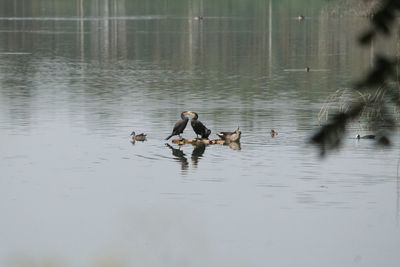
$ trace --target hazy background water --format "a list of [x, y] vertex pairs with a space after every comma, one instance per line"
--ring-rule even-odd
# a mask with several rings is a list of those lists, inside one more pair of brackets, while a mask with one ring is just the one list
[[[0, 265], [5, 266], [397, 266], [400, 259], [398, 148], [397, 136], [391, 149], [379, 150], [368, 140], [357, 141], [353, 137], [358, 133], [368, 133], [361, 123], [353, 126], [342, 150], [323, 160], [318, 157], [318, 151], [305, 142], [318, 124], [318, 112], [329, 95], [339, 89], [347, 88], [371, 66], [373, 51], [395, 51], [395, 43], [375, 44], [372, 49], [362, 49], [356, 45], [355, 37], [366, 25], [366, 20], [348, 16], [330, 16], [325, 1], [125, 1], [7, 1], [0, 2], [0, 211]], [[183, 110], [194, 110], [213, 132], [232, 130], [239, 124], [242, 130], [241, 145], [234, 147], [215, 145], [196, 149], [190, 145], [180, 147], [164, 141]], [[129, 135], [132, 130], [149, 134], [146, 142], [129, 143]], [[189, 124], [183, 136], [192, 138], [194, 134]], [[268, 133], [272, 127], [280, 133], [274, 139]], [[306, 20], [297, 21], [297, 14], [305, 14]], [[196, 15], [204, 16], [203, 20], [193, 20]], [[312, 67], [310, 72], [304, 72], [305, 65]]]

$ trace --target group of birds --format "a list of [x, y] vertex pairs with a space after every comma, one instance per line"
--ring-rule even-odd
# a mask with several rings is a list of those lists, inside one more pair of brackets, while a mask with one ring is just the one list
[[[178, 135], [180, 139], [182, 139], [181, 135], [185, 129], [189, 120], [188, 115], [194, 116], [191, 119], [191, 125], [193, 129], [196, 134], [196, 138], [206, 139], [208, 139], [212, 131], [206, 127], [199, 119], [198, 113], [191, 111], [185, 111], [181, 113], [181, 119], [175, 123], [172, 132], [165, 140], [169, 139], [173, 136]], [[220, 139], [224, 140], [228, 142], [240, 142], [241, 133], [239, 125], [236, 130], [232, 132], [220, 132], [216, 134], [220, 137]]]
[[[188, 115], [192, 115], [191, 121], [191, 125], [193, 129], [196, 134], [196, 138], [208, 139], [212, 131], [209, 129], [198, 119], [199, 117], [198, 113], [191, 111], [185, 111], [180, 114], [181, 119], [175, 123], [172, 132], [165, 140], [169, 140], [173, 136], [178, 135], [180, 139], [182, 139], [181, 135], [184, 131], [188, 123], [189, 119]], [[232, 132], [220, 132], [216, 135], [222, 140], [229, 142], [239, 142], [241, 137], [241, 132], [239, 126]], [[142, 133], [137, 135], [134, 131], [131, 134], [132, 142], [139, 141], [145, 141], [147, 136], [146, 134]], [[375, 139], [376, 136], [371, 134], [362, 136], [358, 134], [355, 139]], [[270, 133], [271, 137], [275, 137], [278, 133], [275, 129], [271, 129]]]
[[178, 135], [180, 139], [182, 139], [181, 135], [185, 129], [189, 120], [190, 119], [186, 116], [188, 115], [192, 115], [193, 116], [191, 120], [191, 125], [193, 129], [196, 134], [196, 137], [199, 138], [199, 134], [202, 139], [208, 139], [209, 135], [211, 134], [211, 130], [206, 127], [202, 122], [198, 120], [198, 116], [199, 117], [197, 113], [192, 111], [185, 111], [181, 113], [181, 120], [177, 121], [174, 126], [172, 132], [165, 140], [171, 139], [170, 138], [175, 135]]
[[[193, 129], [196, 134], [197, 139], [201, 138], [202, 139], [208, 139], [212, 131], [209, 129], [198, 119], [199, 117], [198, 113], [191, 111], [185, 111], [180, 114], [181, 119], [175, 123], [172, 132], [165, 140], [169, 140], [173, 136], [178, 135], [180, 139], [182, 139], [181, 135], [185, 129], [188, 123], [190, 114], [192, 116], [191, 121], [191, 125]], [[235, 131], [231, 132], [221, 132], [217, 133], [218, 137], [222, 140], [229, 142], [239, 142], [241, 137], [241, 132], [239, 126], [238, 126]], [[131, 134], [131, 140], [134, 144], [135, 141], [145, 141], [147, 136], [145, 133], [137, 134], [133, 131]]]

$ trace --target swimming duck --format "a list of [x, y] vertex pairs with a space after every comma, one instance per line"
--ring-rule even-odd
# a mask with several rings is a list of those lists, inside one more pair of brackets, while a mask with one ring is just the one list
[[270, 133], [271, 137], [276, 137], [274, 136], [278, 135], [278, 132], [273, 129], [271, 129]]
[[185, 111], [181, 113], [181, 120], [177, 121], [174, 126], [172, 132], [165, 140], [171, 139], [170, 138], [175, 135], [179, 135], [180, 139], [182, 139], [181, 135], [179, 134], [183, 133], [184, 129], [185, 129], [189, 119], [185, 116], [191, 113], [189, 111]]
[[300, 15], [296, 18], [299, 20], [304, 20], [305, 16], [304, 18], [304, 15]]
[[376, 135], [371, 134], [367, 135], [361, 136], [359, 134], [355, 137], [358, 139], [375, 139]]
[[190, 111], [189, 113], [194, 116], [191, 120], [191, 125], [198, 139], [199, 134], [200, 135], [202, 139], [208, 139], [209, 135], [211, 134], [211, 130], [206, 127], [202, 122], [198, 120], [198, 115], [196, 112], [192, 112]]
[[241, 131], [239, 129], [239, 125], [236, 130], [233, 132], [220, 132], [216, 134], [222, 139], [229, 142], [239, 142], [241, 137]]
[[305, 71], [308, 72], [310, 72], [310, 67], [306, 66], [308, 67], [305, 67]]
[[203, 18], [203, 16], [196, 16], [192, 18], [195, 20], [202, 20]]
[[131, 137], [133, 142], [136, 141], [145, 141], [146, 139], [146, 137], [147, 135], [143, 133], [136, 135], [134, 131], [131, 133]]

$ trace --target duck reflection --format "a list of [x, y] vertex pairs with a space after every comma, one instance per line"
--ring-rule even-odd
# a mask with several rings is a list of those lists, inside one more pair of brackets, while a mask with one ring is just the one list
[[237, 151], [241, 150], [241, 146], [240, 142], [230, 142], [223, 145], [230, 146], [228, 147], [234, 150], [239, 150]]
[[202, 158], [203, 155], [205, 151], [206, 147], [207, 146], [203, 143], [196, 143], [198, 144], [194, 144], [193, 147], [194, 148], [192, 152], [191, 159], [192, 159], [192, 163], [193, 167], [197, 167], [198, 165], [199, 159]]
[[181, 170], [187, 170], [189, 165], [188, 161], [186, 157], [186, 154], [180, 149], [181, 147], [180, 145], [178, 148], [174, 148], [174, 147], [167, 143], [166, 142], [166, 146], [172, 150], [172, 155], [176, 157], [174, 158], [181, 163]]

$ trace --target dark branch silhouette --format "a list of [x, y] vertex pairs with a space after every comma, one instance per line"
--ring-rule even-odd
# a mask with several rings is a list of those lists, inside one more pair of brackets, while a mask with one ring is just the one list
[[[400, 107], [400, 96], [399, 81], [396, 71], [398, 64], [398, 60], [395, 56], [391, 57], [380, 55], [376, 55], [374, 65], [363, 79], [354, 84], [354, 89], [365, 95], [353, 101], [349, 108], [334, 115], [310, 138], [310, 142], [319, 146], [321, 156], [325, 155], [327, 151], [339, 148], [348, 124], [368, 113], [368, 118], [367, 122], [369, 126], [377, 135], [376, 140], [377, 144], [386, 146], [390, 145], [390, 141], [389, 137], [397, 127], [393, 112], [389, 112], [393, 106]], [[394, 27], [394, 22], [396, 18], [396, 14], [400, 11], [400, 0], [382, 0], [380, 5], [378, 5], [371, 17], [371, 23], [370, 28], [360, 36], [359, 41], [360, 45], [368, 45], [381, 36], [385, 37], [391, 34]]]

